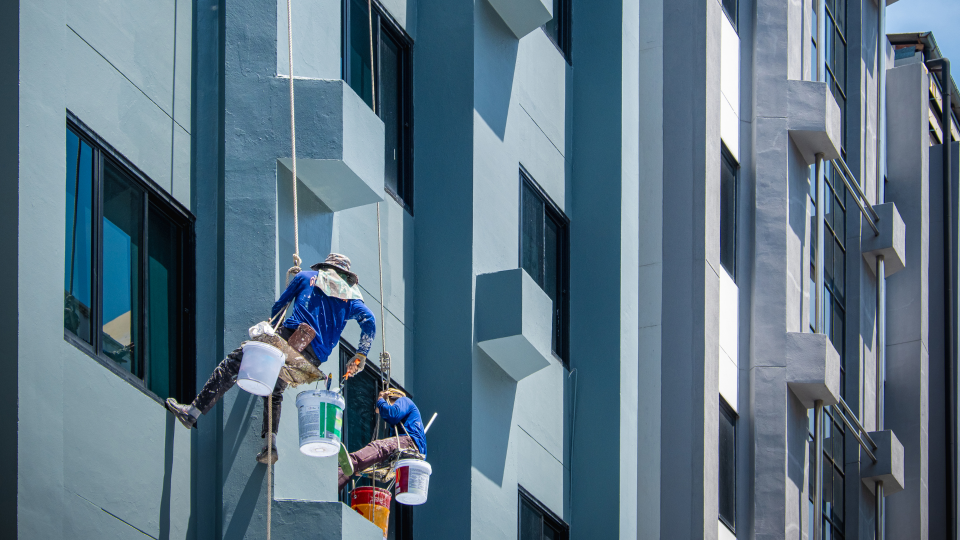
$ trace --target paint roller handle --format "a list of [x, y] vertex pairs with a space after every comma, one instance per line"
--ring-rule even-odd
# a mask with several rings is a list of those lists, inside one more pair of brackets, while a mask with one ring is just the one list
[[435, 412], [427, 424], [424, 430], [425, 434], [430, 428], [432, 424], [436, 418], [438, 414], [438, 413]]

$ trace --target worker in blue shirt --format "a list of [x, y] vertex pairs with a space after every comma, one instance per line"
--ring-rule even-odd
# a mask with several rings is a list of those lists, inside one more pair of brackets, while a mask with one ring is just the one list
[[[346, 375], [352, 376], [363, 368], [376, 332], [376, 323], [373, 313], [364, 305], [358, 285], [358, 277], [350, 271], [350, 260], [343, 255], [331, 253], [324, 262], [313, 265], [310, 271], [298, 272], [272, 308], [271, 319], [292, 302], [292, 312], [278, 332], [286, 341], [302, 323], [307, 323], [316, 333], [314, 339], [302, 351], [303, 356], [316, 367], [325, 362], [339, 340], [348, 320], [356, 320], [362, 330], [356, 354], [348, 364]], [[172, 398], [167, 399], [166, 406], [187, 428], [193, 427], [200, 415], [209, 412], [217, 402], [236, 382], [243, 356], [242, 348], [236, 348], [217, 367], [194, 401], [190, 405], [181, 404]], [[257, 457], [257, 462], [277, 461], [276, 437], [281, 410], [282, 394], [288, 384], [279, 377], [270, 399], [273, 403], [273, 423], [270, 429], [271, 437]], [[261, 437], [266, 438], [268, 431], [267, 414], [264, 414]], [[267, 406], [266, 396], [263, 407]]]
[[427, 452], [426, 437], [420, 412], [412, 400], [402, 391], [395, 389], [390, 389], [380, 393], [376, 405], [377, 411], [386, 423], [392, 427], [403, 426], [398, 428], [399, 436], [392, 436], [372, 442], [354, 453], [348, 454], [342, 443], [339, 458], [338, 485], [341, 490], [348, 482], [355, 471], [359, 472], [388, 459], [399, 449], [418, 454], [425, 459]]

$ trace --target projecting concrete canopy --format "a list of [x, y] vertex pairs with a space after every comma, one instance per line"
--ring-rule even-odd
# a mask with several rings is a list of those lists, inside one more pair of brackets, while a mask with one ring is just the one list
[[[318, 112], [326, 117], [324, 136], [325, 141], [316, 152], [324, 155], [314, 155], [298, 152], [297, 167], [297, 177], [333, 212], [383, 201], [384, 184], [384, 124], [350, 87], [340, 80], [332, 81], [310, 81], [325, 87], [322, 92], [325, 110]], [[292, 172], [292, 158], [279, 158], [277, 163]]]
[[861, 244], [862, 254], [872, 272], [876, 274], [876, 260], [881, 254], [884, 258], [886, 278], [902, 270], [905, 266], [905, 227], [904, 222], [896, 208], [893, 202], [873, 206], [880, 218], [877, 224], [880, 234], [876, 236], [870, 227], [863, 227]]
[[518, 381], [550, 365], [553, 312], [552, 301], [523, 269], [514, 269], [494, 273], [478, 275], [476, 279], [476, 334], [479, 347], [512, 378]]
[[788, 386], [806, 408], [814, 408], [816, 400], [822, 400], [825, 407], [838, 403], [840, 392], [840, 356], [826, 335], [820, 334], [787, 332], [785, 356]]
[[552, 19], [553, 15], [552, 11], [553, 5], [552, 0], [488, 0], [490, 4], [497, 12], [518, 39], [524, 37]]
[[814, 164], [816, 153], [823, 153], [826, 161], [841, 157], [842, 125], [840, 108], [825, 82], [789, 80], [787, 86], [788, 130], [792, 139], [808, 164]]
[[884, 496], [889, 496], [904, 489], [904, 448], [891, 429], [877, 432], [870, 432], [869, 435], [879, 447], [873, 452], [877, 459], [875, 464], [866, 456], [861, 456], [861, 479], [871, 492], [875, 492], [875, 484], [878, 480], [883, 482]]

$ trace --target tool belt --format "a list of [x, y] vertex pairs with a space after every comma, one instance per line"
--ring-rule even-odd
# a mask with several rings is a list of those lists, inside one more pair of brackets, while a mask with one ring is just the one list
[[301, 352], [308, 346], [317, 333], [306, 323], [301, 323], [295, 332], [286, 340], [276, 333], [263, 333], [252, 338], [252, 340], [271, 345], [281, 350], [285, 356], [285, 365], [281, 367], [279, 377], [289, 385], [293, 387], [326, 379], [326, 375], [312, 362]]

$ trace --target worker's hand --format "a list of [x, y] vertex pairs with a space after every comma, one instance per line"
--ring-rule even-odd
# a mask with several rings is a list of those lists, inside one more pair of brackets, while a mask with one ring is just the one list
[[385, 391], [381, 391], [378, 395], [378, 399], [382, 399], [386, 400], [389, 395], [389, 391], [387, 390], [383, 390]]
[[353, 376], [362, 371], [365, 366], [366, 356], [357, 352], [348, 362], [346, 368], [346, 372], [345, 376], [349, 378]]

